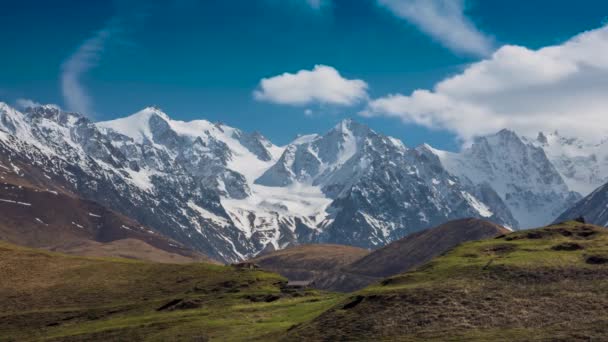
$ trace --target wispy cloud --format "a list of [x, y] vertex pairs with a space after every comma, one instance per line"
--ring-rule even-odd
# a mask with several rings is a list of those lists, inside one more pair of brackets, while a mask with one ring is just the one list
[[26, 109], [32, 107], [37, 107], [41, 105], [39, 102], [29, 99], [24, 98], [20, 98], [15, 101], [15, 105], [19, 108], [22, 109]]
[[102, 29], [96, 32], [79, 46], [74, 53], [65, 60], [62, 66], [61, 83], [63, 95], [67, 109], [80, 113], [89, 115], [93, 114], [92, 101], [85, 86], [81, 82], [81, 77], [98, 64], [101, 54], [110, 38], [118, 32], [117, 20], [113, 19], [108, 22]]
[[493, 46], [492, 39], [480, 31], [465, 15], [464, 0], [377, 0], [380, 5], [386, 7], [396, 16], [404, 19], [411, 23], [446, 47], [455, 52], [478, 56], [488, 56], [493, 50]]

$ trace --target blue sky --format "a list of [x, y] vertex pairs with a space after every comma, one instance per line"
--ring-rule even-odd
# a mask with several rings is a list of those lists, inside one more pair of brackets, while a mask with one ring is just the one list
[[[148, 105], [158, 105], [175, 119], [187, 120], [199, 118], [223, 122], [249, 131], [258, 130], [278, 144], [288, 143], [298, 133], [323, 132], [343, 118], [353, 117], [379, 131], [400, 138], [410, 147], [425, 142], [440, 148], [457, 149], [461, 141], [473, 135], [464, 128], [442, 117], [426, 122], [418, 116], [389, 110], [379, 102], [368, 115], [362, 116], [370, 101], [392, 94], [409, 94], [418, 89], [433, 89], [436, 83], [462, 72], [477, 62], [488, 58], [503, 45], [509, 44], [533, 50], [562, 43], [581, 32], [600, 28], [608, 15], [608, 2], [591, 0], [569, 1], [528, 0], [492, 1], [429, 0], [425, 3], [436, 3], [448, 26], [463, 21], [473, 33], [462, 39], [450, 39], [451, 26], [445, 31], [436, 32], [442, 21], [420, 21], [420, 8], [412, 7], [418, 0], [323, 0], [317, 4], [310, 0], [209, 0], [153, 1], [16, 1], [0, 0], [2, 11], [0, 23], [0, 100], [13, 104], [21, 97], [44, 103], [55, 103], [67, 109], [85, 108], [95, 120], [105, 120], [130, 114]], [[344, 80], [365, 82], [364, 97], [338, 105], [330, 98], [311, 97], [294, 104], [256, 98], [253, 91], [260, 90], [261, 80], [288, 73], [313, 70], [316, 64], [334, 68]], [[480, 37], [483, 41], [463, 44]]]

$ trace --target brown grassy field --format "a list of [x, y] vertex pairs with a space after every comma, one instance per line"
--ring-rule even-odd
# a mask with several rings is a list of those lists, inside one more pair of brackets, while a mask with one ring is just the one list
[[182, 341], [217, 339], [224, 340], [261, 340], [275, 339], [282, 335], [293, 325], [310, 319], [337, 302], [334, 295], [323, 295], [311, 290], [293, 290], [285, 287], [286, 280], [278, 275], [262, 271], [201, 263], [181, 264], [166, 264], [120, 259], [78, 257], [30, 249], [0, 242], [0, 341], [37, 341], [41, 340], [64, 341], [92, 341], [125, 340]]
[[349, 246], [326, 244], [310, 244], [304, 245], [296, 246], [266, 254], [250, 260], [264, 269], [278, 273], [292, 280], [311, 280], [320, 276], [321, 274], [330, 273], [355, 261], [367, 255], [369, 251], [365, 249]]

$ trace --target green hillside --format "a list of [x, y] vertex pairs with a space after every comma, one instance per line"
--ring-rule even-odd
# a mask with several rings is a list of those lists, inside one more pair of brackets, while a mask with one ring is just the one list
[[311, 291], [295, 291], [285, 287], [285, 279], [273, 273], [208, 264], [165, 264], [117, 259], [98, 259], [77, 257], [18, 247], [0, 242], [0, 341], [51, 340], [55, 341], [84, 340], [193, 340], [263, 340], [274, 339], [295, 324], [310, 320], [336, 302], [336, 297]]
[[608, 232], [605, 228], [573, 222], [569, 222], [541, 229], [517, 232], [492, 239], [466, 243], [413, 271], [390, 278], [350, 296], [317, 318], [290, 331], [286, 340], [395, 340], [478, 340], [482, 341], [552, 340], [605, 340], [608, 333]]
[[465, 243], [412, 271], [386, 279], [359, 292], [343, 295], [289, 288], [281, 276], [260, 270], [207, 264], [165, 264], [119, 259], [98, 259], [77, 257], [0, 244], [0, 337], [0, 341], [30, 341], [34, 340], [67, 341], [147, 340], [158, 341], [279, 341], [365, 341], [388, 340], [412, 341], [491, 340], [505, 341], [604, 340], [608, 333], [608, 233], [605, 228], [574, 222], [569, 222], [540, 229], [517, 232], [485, 240]]

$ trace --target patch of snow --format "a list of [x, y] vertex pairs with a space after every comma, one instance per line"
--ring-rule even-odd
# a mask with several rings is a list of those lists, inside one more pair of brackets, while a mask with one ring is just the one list
[[1, 202], [9, 203], [14, 204], [25, 206], [32, 206], [32, 204], [30, 203], [23, 202], [17, 201], [6, 199], [0, 199]]
[[230, 225], [230, 222], [225, 218], [219, 216], [197, 205], [191, 200], [188, 202], [188, 206], [195, 211], [200, 214], [200, 216], [204, 218], [212, 221], [216, 223], [221, 226], [226, 226]]
[[461, 191], [462, 194], [469, 204], [483, 217], [489, 217], [493, 216], [493, 213], [486, 205], [480, 201], [475, 197], [469, 193], [465, 191]]
[[388, 238], [393, 230], [395, 230], [395, 224], [391, 222], [386, 222], [377, 219], [368, 214], [361, 211], [358, 212], [362, 215], [369, 225], [375, 228], [381, 232], [384, 239]]
[[316, 134], [311, 134], [307, 135], [302, 135], [298, 136], [295, 140], [291, 142], [292, 145], [296, 145], [307, 144], [312, 142], [320, 138], [320, 135]]
[[71, 223], [77, 227], [81, 229], [83, 229], [85, 228], [81, 225], [72, 221]]
[[353, 133], [348, 126], [348, 121], [342, 121], [340, 124], [340, 129], [344, 136], [344, 140], [341, 144], [341, 153], [338, 158], [337, 164], [341, 165], [345, 163], [355, 155], [357, 151], [357, 140]]

